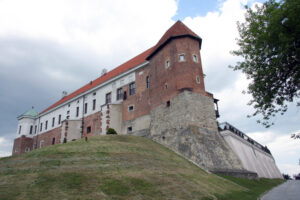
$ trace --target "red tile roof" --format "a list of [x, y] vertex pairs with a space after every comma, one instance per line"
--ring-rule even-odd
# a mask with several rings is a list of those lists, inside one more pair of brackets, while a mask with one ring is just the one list
[[148, 61], [160, 48], [161, 48], [166, 44], [173, 38], [181, 37], [186, 36], [191, 37], [199, 41], [200, 49], [202, 40], [198, 35], [191, 30], [184, 24], [179, 20], [173, 25], [173, 26], [168, 29], [159, 41], [153, 48], [152, 51], [147, 58]]
[[87, 91], [121, 74], [129, 70], [146, 61], [146, 58], [152, 50], [153, 47], [135, 57], [119, 66], [116, 68], [110, 71], [104, 75], [96, 79], [77, 90], [65, 97], [61, 99], [40, 113], [41, 114], [48, 111], [53, 108], [54, 108], [63, 103]]
[[173, 38], [186, 36], [191, 37], [199, 41], [200, 48], [202, 39], [196, 34], [192, 31], [180, 21], [178, 21], [170, 28], [169, 28], [156, 45], [128, 61], [107, 73], [105, 75], [98, 78], [89, 83], [65, 97], [61, 99], [46, 109], [41, 112], [40, 114], [44, 113], [73, 98], [99, 85], [133, 68], [149, 59], [152, 56], [170, 40]]

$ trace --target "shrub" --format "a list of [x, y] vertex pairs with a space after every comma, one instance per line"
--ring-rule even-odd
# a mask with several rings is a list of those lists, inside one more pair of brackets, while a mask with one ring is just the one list
[[110, 128], [108, 128], [106, 133], [107, 135], [112, 134], [116, 134], [118, 133], [114, 130], [116, 129]]

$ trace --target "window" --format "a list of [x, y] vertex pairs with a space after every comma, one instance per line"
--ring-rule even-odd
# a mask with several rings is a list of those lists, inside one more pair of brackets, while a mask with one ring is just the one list
[[133, 111], [134, 110], [134, 106], [132, 105], [130, 106], [128, 106], [128, 111]]
[[21, 128], [22, 128], [20, 124], [18, 133], [20, 134], [21, 132]]
[[96, 108], [96, 99], [93, 99], [93, 110], [97, 109]]
[[70, 107], [70, 104], [68, 104], [68, 107]]
[[166, 107], [170, 107], [170, 101], [167, 101], [166, 103]]
[[166, 66], [164, 67], [169, 68], [170, 66], [170, 61], [168, 59], [166, 62]]
[[135, 82], [131, 83], [129, 85], [129, 95], [131, 95], [135, 94]]
[[76, 117], [80, 116], [79, 115], [79, 107], [77, 107], [76, 110]]
[[200, 78], [197, 74], [196, 79], [196, 83], [199, 84], [200, 84]]
[[123, 99], [123, 93], [122, 88], [118, 88], [120, 89], [117, 89], [117, 100], [119, 100]]
[[150, 88], [150, 77], [148, 75], [146, 78], [146, 88]]
[[52, 145], [56, 144], [55, 143], [55, 137], [53, 137], [52, 140]]
[[131, 126], [127, 128], [127, 131], [128, 133], [132, 132], [132, 126]]
[[40, 126], [40, 131], [42, 131], [43, 123], [41, 123]]
[[111, 93], [107, 93], [106, 96], [106, 102], [105, 100], [106, 104], [111, 103]]
[[54, 127], [55, 123], [55, 117], [53, 117], [52, 120], [52, 127]]
[[61, 115], [59, 115], [58, 122], [58, 124], [61, 124]]
[[168, 84], [166, 82], [164, 88], [166, 91], [168, 88]]
[[88, 105], [86, 102], [84, 108], [84, 113], [86, 114], [87, 113]]
[[25, 149], [25, 152], [29, 152], [30, 150], [29, 146], [28, 148], [27, 146]]
[[46, 121], [45, 124], [45, 130], [47, 130], [48, 125], [48, 121]]
[[68, 110], [67, 113], [67, 115], [71, 112]]
[[184, 62], [185, 60], [185, 55], [184, 54], [180, 54], [179, 56], [179, 60], [180, 62]]
[[94, 97], [96, 94], [96, 92], [94, 92], [93, 95]]
[[41, 149], [44, 145], [44, 140], [41, 140], [40, 143], [40, 147]]
[[196, 54], [193, 54], [193, 60], [194, 62], [198, 62], [198, 58]]
[[32, 134], [33, 130], [33, 125], [31, 125], [30, 128], [30, 132], [28, 133]]
[[87, 133], [90, 133], [91, 131], [91, 126], [88, 126], [87, 129]]
[[67, 118], [65, 119], [69, 119], [69, 115], [65, 117]]
[[36, 135], [37, 131], [37, 125], [35, 125], [35, 129], [34, 132]]

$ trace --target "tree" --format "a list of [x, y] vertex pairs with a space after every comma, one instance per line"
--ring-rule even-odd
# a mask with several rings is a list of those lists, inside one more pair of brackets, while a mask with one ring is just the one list
[[278, 2], [273, 0], [269, 0], [261, 6], [257, 6], [253, 9], [246, 7], [247, 11], [245, 17], [245, 23], [238, 22], [238, 29], [240, 37], [237, 41], [239, 49], [231, 52], [233, 55], [240, 56], [244, 59], [231, 68], [235, 70], [241, 70], [251, 81], [246, 92], [252, 95], [249, 105], [253, 106], [255, 111], [251, 116], [262, 115], [262, 119], [256, 121], [262, 123], [266, 128], [274, 124], [270, 120], [279, 112], [282, 116], [287, 110], [287, 103], [295, 101], [300, 98], [300, 66], [299, 62], [300, 58], [300, 0], [282, 0]]

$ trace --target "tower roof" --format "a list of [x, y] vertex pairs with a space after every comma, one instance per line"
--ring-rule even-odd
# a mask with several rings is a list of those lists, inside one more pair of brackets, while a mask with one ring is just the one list
[[38, 114], [35, 110], [33, 106], [32, 108], [19, 116], [18, 115], [18, 119], [24, 117], [26, 117], [35, 118]]
[[195, 33], [191, 30], [184, 24], [179, 20], [175, 23], [175, 24], [168, 29], [158, 42], [153, 48], [147, 59], [148, 60], [155, 54], [164, 46], [171, 40], [176, 38], [185, 37], [190, 37], [199, 41], [199, 45], [201, 49], [201, 47], [202, 39]]

